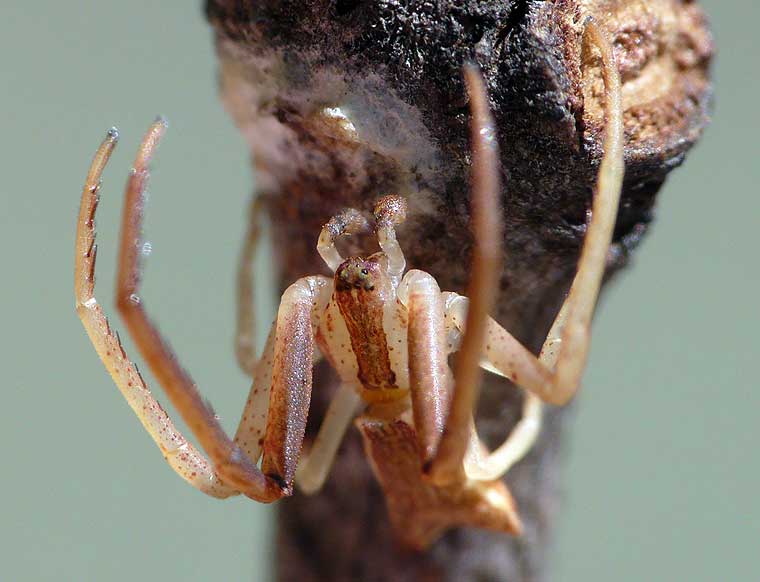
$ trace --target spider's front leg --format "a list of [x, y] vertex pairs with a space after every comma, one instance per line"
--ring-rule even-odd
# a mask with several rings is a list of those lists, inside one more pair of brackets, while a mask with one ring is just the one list
[[[540, 417], [540, 400], [559, 405], [566, 403], [577, 391], [588, 355], [591, 322], [606, 264], [606, 258], [615, 226], [624, 170], [622, 107], [620, 80], [611, 45], [592, 20], [586, 26], [584, 38], [601, 56], [606, 95], [607, 122], [603, 156], [592, 208], [592, 217], [587, 229], [576, 276], [566, 299], [537, 358], [491, 318], [483, 318], [486, 328], [486, 342], [478, 355], [486, 368], [508, 378], [531, 393], [526, 398], [525, 421], [496, 452], [484, 459], [471, 458], [467, 473], [485, 479], [492, 479], [500, 476], [529, 449], [537, 434]], [[461, 390], [458, 384], [447, 426], [447, 434], [464, 434], [471, 426], [468, 419], [475, 402], [475, 390]], [[470, 332], [471, 321], [480, 321], [480, 315], [471, 313], [476, 302], [460, 297], [448, 300], [447, 315], [456, 331], [464, 332], [463, 346]], [[449, 478], [465, 457], [460, 447], [443, 447], [448, 444], [444, 438], [434, 469], [437, 477]]]
[[467, 316], [467, 327], [455, 358], [455, 387], [443, 434], [435, 456], [428, 465], [427, 472], [433, 482], [443, 485], [466, 481], [464, 458], [471, 446], [473, 429], [473, 412], [478, 396], [482, 372], [479, 365], [484, 346], [488, 315], [495, 303], [502, 263], [501, 253], [502, 225], [500, 201], [501, 184], [500, 180], [498, 144], [484, 80], [476, 68], [469, 66], [465, 68], [465, 80], [469, 95], [472, 114], [471, 137], [473, 156], [471, 175], [471, 229], [475, 240], [472, 255], [472, 266], [467, 291], [471, 301]]
[[443, 432], [449, 405], [452, 380], [447, 358], [443, 297], [436, 281], [430, 274], [413, 269], [406, 274], [398, 288], [398, 298], [406, 306], [408, 315], [407, 342], [409, 369], [409, 382], [416, 439], [422, 465], [426, 467], [434, 458]]
[[126, 189], [122, 222], [116, 296], [117, 307], [138, 349], [156, 377], [170, 400], [210, 458], [218, 475], [226, 482], [253, 499], [264, 502], [274, 501], [285, 494], [277, 482], [266, 477], [251, 459], [244, 455], [224, 431], [210, 406], [203, 399], [191, 377], [181, 366], [177, 358], [148, 315], [139, 294], [141, 269], [140, 265], [144, 195], [149, 177], [148, 166], [158, 144], [166, 129], [166, 123], [159, 118], [149, 129], [138, 152]]
[[98, 150], [88, 173], [82, 195], [77, 230], [75, 258], [75, 292], [77, 312], [98, 355], [124, 397], [162, 453], [173, 470], [197, 489], [213, 497], [224, 498], [238, 494], [236, 490], [220, 482], [206, 458], [178, 431], [166, 413], [151, 393], [135, 366], [128, 357], [118, 337], [111, 328], [104, 313], [95, 296], [95, 268], [96, 258], [95, 231], [95, 214], [98, 202], [102, 171], [109, 159], [118, 139], [117, 131], [112, 128]]
[[283, 295], [278, 313], [275, 334], [271, 387], [266, 428], [263, 444], [262, 471], [270, 478], [276, 480], [287, 494], [292, 493], [292, 487], [303, 443], [311, 395], [315, 332], [319, 322], [318, 318], [329, 301], [332, 290], [332, 281], [326, 277], [314, 276], [301, 279], [289, 287]]
[[[588, 354], [591, 322], [605, 269], [607, 256], [616, 220], [624, 170], [622, 107], [620, 79], [614, 60], [612, 46], [593, 22], [589, 22], [586, 28], [585, 41], [597, 49], [601, 55], [606, 93], [607, 124], [603, 158], [601, 163], [592, 209], [592, 218], [588, 225], [577, 272], [569, 293], [545, 341], [539, 358], [535, 357], [505, 330], [489, 318], [484, 358], [489, 368], [509, 378], [544, 401], [558, 405], [564, 405], [577, 391]], [[452, 302], [451, 315], [460, 330], [465, 326], [467, 299]]]
[[[125, 396], [176, 470], [197, 487], [211, 494], [222, 497], [241, 492], [258, 501], [270, 502], [290, 493], [305, 423], [311, 386], [311, 358], [313, 342], [312, 311], [317, 303], [316, 296], [323, 285], [311, 285], [309, 280], [300, 280], [284, 298], [281, 306], [271, 362], [272, 408], [267, 424], [267, 434], [271, 434], [263, 468], [272, 475], [265, 475], [251, 458], [224, 432], [218, 420], [149, 317], [139, 296], [141, 233], [144, 193], [149, 175], [148, 164], [166, 127], [162, 119], [151, 126], [142, 143], [127, 185], [121, 236], [117, 289], [117, 306], [138, 348], [169, 397], [211, 460], [213, 469], [175, 429], [145, 386], [110, 329], [93, 295], [94, 243], [94, 214], [99, 177], [115, 143], [115, 134], [107, 139], [97, 154], [86, 183], [80, 212], [76, 270], [76, 291], [80, 316], [99, 354]], [[167, 431], [178, 444], [174, 447], [165, 445]], [[225, 482], [221, 485], [215, 473]]]

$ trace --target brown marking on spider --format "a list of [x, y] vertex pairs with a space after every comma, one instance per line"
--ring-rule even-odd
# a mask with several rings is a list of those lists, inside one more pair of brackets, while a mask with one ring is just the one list
[[[112, 130], [96, 153], [83, 190], [76, 243], [75, 288], [78, 314], [109, 373], [174, 470], [195, 487], [215, 498], [241, 494], [265, 503], [292, 494], [294, 482], [308, 494], [317, 491], [325, 480], [344, 433], [360, 409], [365, 412], [356, 420], [372, 467], [385, 492], [388, 508], [400, 538], [413, 547], [424, 548], [449, 527], [468, 525], [518, 534], [522, 528], [511, 495], [499, 478], [531, 448], [540, 428], [541, 400], [562, 405], [577, 391], [589, 347], [589, 329], [616, 217], [623, 172], [621, 86], [610, 45], [593, 23], [587, 25], [586, 38], [600, 52], [606, 93], [607, 134], [592, 215], [574, 283], [537, 358], [490, 317], [501, 267], [498, 148], [483, 82], [475, 66], [464, 68], [473, 117], [472, 230], [476, 235], [468, 297], [440, 290], [433, 276], [419, 270], [408, 271], [394, 228], [405, 219], [405, 200], [398, 196], [384, 196], [375, 206], [375, 231], [382, 251], [365, 258], [342, 259], [335, 245], [337, 238], [366, 230], [370, 225], [359, 211], [346, 209], [323, 227], [316, 247], [335, 277], [313, 276], [301, 278], [286, 290], [261, 357], [256, 361], [248, 332], [238, 327], [238, 359], [253, 375], [253, 384], [234, 440], [226, 435], [213, 412], [149, 318], [140, 295], [140, 235], [149, 162], [166, 125], [162, 119], [154, 123], [144, 139], [127, 186], [120, 247], [117, 306], [139, 350], [208, 457], [210, 462], [180, 434], [152, 395], [109, 326], [94, 296], [95, 239], [94, 224], [100, 177], [118, 138]], [[481, 367], [516, 381], [527, 391], [523, 417], [502, 446], [490, 453], [476, 435], [472, 415], [482, 374]], [[319, 357], [326, 357], [342, 380], [309, 453], [301, 455], [312, 387], [312, 367]], [[248, 236], [243, 256], [249, 256], [258, 234], [255, 226]], [[456, 375], [448, 367], [448, 357], [456, 351]], [[239, 299], [251, 298], [248, 289], [241, 289]], [[243, 309], [241, 319], [252, 323], [252, 316]]]
[[[384, 325], [385, 304], [392, 295], [395, 300], [395, 291], [383, 266], [384, 254], [378, 253], [365, 260], [360, 257], [352, 257], [343, 262], [335, 272], [334, 283], [334, 297], [347, 328], [351, 345], [359, 370], [357, 377], [363, 389], [371, 391], [385, 391], [398, 390], [395, 373], [392, 369]], [[325, 346], [329, 352], [329, 346]]]

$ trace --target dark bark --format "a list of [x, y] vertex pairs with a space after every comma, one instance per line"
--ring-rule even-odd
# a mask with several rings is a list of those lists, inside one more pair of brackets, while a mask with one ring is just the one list
[[[333, 213], [347, 206], [367, 210], [383, 193], [400, 192], [410, 198], [409, 220], [398, 233], [410, 265], [432, 272], [444, 289], [463, 291], [471, 236], [468, 227], [468, 110], [461, 77], [462, 62], [473, 59], [481, 66], [487, 81], [502, 148], [506, 263], [497, 318], [533, 350], [540, 345], [574, 274], [599, 160], [604, 116], [599, 66], [581, 44], [584, 18], [594, 15], [612, 39], [625, 87], [626, 177], [608, 273], [623, 267], [652, 220], [656, 194], [669, 171], [679, 164], [706, 124], [710, 97], [708, 68], [713, 46], [701, 10], [690, 0], [507, 0], [501, 1], [297, 0], [249, 1], [209, 0], [206, 12], [216, 34], [224, 102], [251, 145], [259, 181], [273, 225], [282, 286], [300, 276], [325, 271], [315, 252], [316, 234]], [[325, 491], [311, 498], [300, 495], [280, 503], [277, 565], [282, 580], [541, 580], [545, 575], [545, 558], [558, 498], [560, 440], [565, 412], [549, 409], [539, 444], [507, 477], [525, 524], [525, 534], [517, 540], [482, 531], [451, 531], [426, 554], [407, 552], [393, 540], [381, 493], [367, 466], [356, 431], [346, 440]], [[481, 433], [492, 440], [504, 436], [517, 417], [521, 394], [497, 381], [485, 385], [478, 422]], [[317, 424], [330, 391], [331, 373], [322, 367], [316, 377], [311, 429]], [[358, 142], [339, 123], [320, 114], [324, 107], [341, 107], [356, 127]], [[367, 249], [370, 240], [354, 240], [352, 250]]]

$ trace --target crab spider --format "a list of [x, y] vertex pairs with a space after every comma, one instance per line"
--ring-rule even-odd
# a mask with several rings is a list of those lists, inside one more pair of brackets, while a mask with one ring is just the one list
[[[75, 285], [77, 311], [96, 350], [117, 385], [174, 470], [197, 489], [220, 499], [241, 493], [257, 501], [270, 502], [292, 493], [294, 482], [307, 493], [317, 492], [324, 482], [341, 441], [353, 419], [362, 434], [368, 458], [384, 490], [391, 517], [401, 539], [422, 549], [449, 527], [465, 524], [519, 534], [521, 526], [512, 498], [500, 477], [531, 448], [540, 428], [541, 401], [563, 405], [577, 390], [588, 352], [590, 325], [615, 221], [623, 174], [623, 140], [620, 83], [610, 44], [591, 21], [584, 36], [600, 52], [606, 93], [606, 134], [597, 190], [575, 280], [537, 358], [487, 314], [493, 308], [501, 262], [501, 220], [498, 148], [483, 81], [474, 66], [464, 68], [473, 117], [472, 228], [476, 234], [467, 297], [440, 290], [433, 276], [419, 270], [405, 271], [405, 260], [394, 230], [405, 219], [405, 200], [395, 194], [381, 198], [374, 208], [375, 231], [382, 251], [367, 257], [342, 258], [335, 246], [337, 238], [371, 228], [364, 215], [352, 209], [332, 217], [319, 236], [317, 250], [335, 277], [311, 276], [297, 280], [284, 292], [277, 316], [260, 359], [251, 358], [250, 314], [244, 310], [238, 328], [238, 359], [254, 379], [235, 438], [229, 437], [148, 316], [138, 294], [140, 281], [139, 246], [148, 164], [166, 127], [164, 120], [155, 121], [144, 138], [127, 185], [119, 257], [116, 305], [138, 348], [209, 460], [174, 427], [119, 343], [94, 295], [95, 243], [94, 221], [101, 175], [118, 139], [116, 131], [110, 130], [93, 161], [83, 190], [76, 244]], [[502, 375], [526, 391], [523, 417], [502, 446], [490, 453], [476, 436], [472, 415], [483, 368]], [[301, 455], [312, 385], [312, 367], [318, 357], [326, 357], [342, 380], [309, 453]], [[239, 282], [241, 301], [250, 297], [243, 268]], [[455, 374], [448, 367], [448, 356], [455, 351]], [[247, 239], [252, 245], [257, 235], [253, 229]]]

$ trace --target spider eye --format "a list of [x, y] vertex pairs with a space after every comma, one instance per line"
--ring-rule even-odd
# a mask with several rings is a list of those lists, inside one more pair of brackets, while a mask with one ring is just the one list
[[365, 268], [361, 270], [361, 274], [366, 276], [367, 275], [369, 274], [368, 270]]

